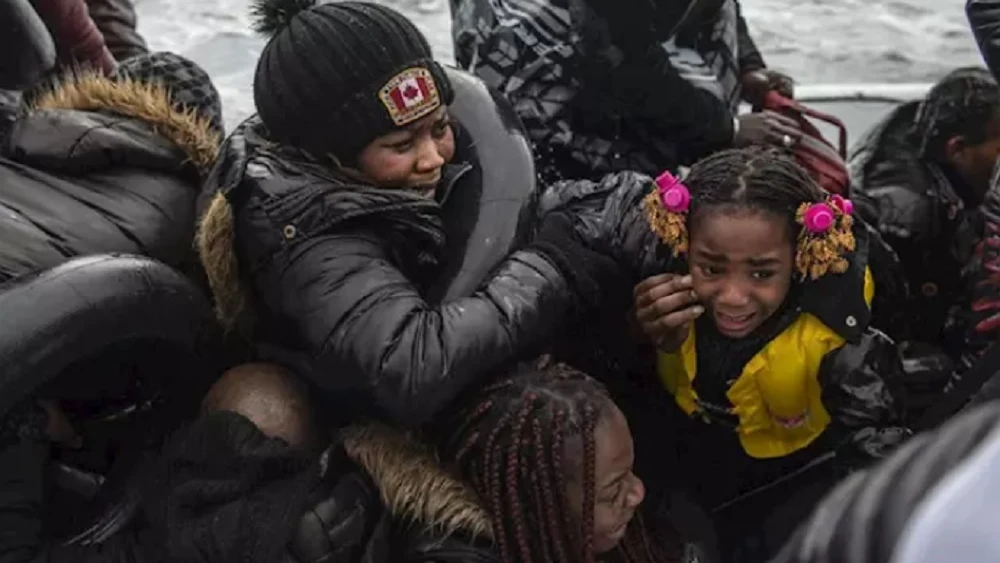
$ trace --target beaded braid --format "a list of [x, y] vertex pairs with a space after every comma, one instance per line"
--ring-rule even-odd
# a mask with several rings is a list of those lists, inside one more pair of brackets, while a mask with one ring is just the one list
[[[441, 441], [442, 458], [456, 466], [461, 475], [478, 493], [493, 521], [493, 534], [503, 563], [595, 563], [593, 535], [595, 463], [595, 429], [601, 415], [611, 400], [605, 388], [595, 380], [565, 365], [521, 366], [514, 375], [488, 386], [445, 423], [447, 434]], [[583, 493], [582, 523], [571, 517], [568, 503], [563, 448], [573, 438], [579, 438], [582, 446], [581, 481]], [[621, 551], [629, 562], [650, 563], [668, 560], [649, 556], [654, 552], [650, 548], [638, 545]], [[644, 533], [627, 535], [634, 541], [648, 541]]]

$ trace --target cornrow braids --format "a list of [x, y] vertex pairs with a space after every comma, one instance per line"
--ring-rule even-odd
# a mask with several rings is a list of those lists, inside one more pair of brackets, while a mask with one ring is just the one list
[[799, 229], [796, 219], [799, 208], [804, 202], [821, 202], [827, 196], [811, 176], [786, 152], [770, 147], [753, 146], [746, 148], [725, 150], [714, 154], [696, 163], [684, 181], [691, 190], [688, 231], [692, 231], [699, 220], [712, 210], [721, 209], [747, 209], [770, 212], [787, 218], [790, 233], [793, 240]]
[[[593, 534], [595, 471], [595, 428], [604, 411], [613, 403], [604, 386], [592, 378], [563, 364], [552, 364], [544, 359], [535, 365], [522, 364], [510, 376], [486, 386], [443, 423], [440, 444], [442, 460], [456, 468], [461, 477], [476, 490], [492, 519], [495, 544], [504, 563], [595, 563]], [[568, 460], [563, 458], [566, 443], [579, 439], [581, 444], [581, 481], [583, 493], [582, 522], [572, 517], [566, 494]], [[639, 554], [638, 562], [666, 561], [643, 556], [654, 551], [646, 547], [635, 547], [621, 552]], [[631, 534], [644, 540], [646, 534]]]
[[965, 67], [954, 70], [933, 86], [919, 107], [915, 116], [912, 131], [923, 157], [942, 162], [944, 158], [944, 147], [948, 140], [960, 135], [973, 145], [985, 142], [991, 133], [990, 129], [1000, 109], [1000, 87], [988, 69], [977, 67]]

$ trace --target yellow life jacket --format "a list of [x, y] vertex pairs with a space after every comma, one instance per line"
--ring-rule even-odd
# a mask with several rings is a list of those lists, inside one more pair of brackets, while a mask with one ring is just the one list
[[[793, 323], [768, 343], [749, 360], [726, 394], [733, 407], [731, 411], [739, 420], [737, 430], [743, 450], [753, 458], [774, 458], [788, 455], [809, 445], [825, 430], [831, 419], [821, 400], [821, 387], [818, 378], [821, 362], [828, 353], [843, 346], [846, 340], [811, 314], [803, 312]], [[676, 354], [658, 354], [658, 374], [664, 386], [675, 398], [678, 405], [689, 415], [700, 414], [703, 410], [693, 386], [697, 368], [694, 326]], [[874, 292], [874, 280], [866, 267], [864, 283], [864, 298], [870, 308]]]

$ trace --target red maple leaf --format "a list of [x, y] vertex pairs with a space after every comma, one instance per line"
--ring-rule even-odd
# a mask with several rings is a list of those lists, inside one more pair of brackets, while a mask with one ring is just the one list
[[420, 93], [419, 89], [410, 84], [402, 92], [404, 97], [408, 99], [413, 99], [417, 97]]

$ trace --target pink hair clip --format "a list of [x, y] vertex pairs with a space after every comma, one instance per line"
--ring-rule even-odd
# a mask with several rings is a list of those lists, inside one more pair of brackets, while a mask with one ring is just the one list
[[854, 207], [853, 202], [849, 199], [845, 198], [838, 194], [834, 194], [831, 198], [832, 203], [845, 215], [849, 216], [853, 214]]
[[666, 171], [656, 178], [655, 182], [658, 188], [660, 199], [664, 208], [671, 213], [683, 213], [687, 211], [690, 204], [691, 196], [689, 191], [685, 185], [668, 171]]
[[825, 203], [812, 203], [806, 210], [803, 216], [803, 225], [811, 234], [820, 234], [825, 232], [830, 229], [834, 222], [834, 215], [833, 211], [829, 205]]

